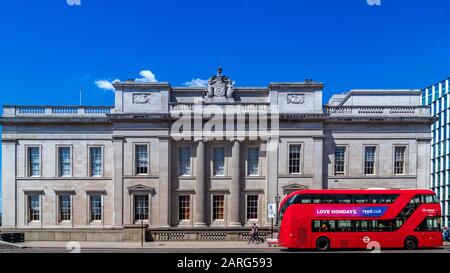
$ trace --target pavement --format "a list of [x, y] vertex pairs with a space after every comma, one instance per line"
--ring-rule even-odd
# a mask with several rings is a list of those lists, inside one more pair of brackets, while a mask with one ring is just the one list
[[125, 249], [142, 248], [156, 248], [160, 249], [165, 248], [182, 248], [186, 249], [199, 248], [250, 248], [252, 249], [257, 248], [266, 248], [268, 247], [267, 243], [253, 244], [248, 244], [247, 242], [239, 241], [174, 241], [166, 242], [162, 241], [154, 242], [144, 242], [144, 246], [141, 246], [141, 242], [89, 242], [85, 241], [77, 242], [44, 241], [43, 241], [32, 241], [18, 244], [30, 248], [36, 247], [45, 248], [64, 248], [80, 244], [78, 245], [82, 248], [106, 248], [104, 249], [113, 248], [121, 248]]
[[[39, 252], [46, 253], [56, 253], [60, 252], [65, 253], [113, 253], [117, 252], [148, 253], [243, 253], [288, 253], [285, 249], [273, 246], [269, 247], [267, 243], [255, 244], [249, 244], [243, 241], [189, 241], [167, 242], [145, 242], [143, 246], [138, 242], [71, 242], [49, 241], [30, 241], [30, 242], [11, 244], [0, 241], [0, 253], [35, 253]], [[418, 250], [413, 251], [397, 250], [383, 250], [380, 252], [409, 253], [423, 252], [426, 253], [445, 253], [450, 254], [450, 242], [445, 242], [442, 248]], [[332, 252], [367, 253], [369, 250], [340, 250], [338, 251], [329, 251]], [[297, 251], [301, 253], [316, 251]]]

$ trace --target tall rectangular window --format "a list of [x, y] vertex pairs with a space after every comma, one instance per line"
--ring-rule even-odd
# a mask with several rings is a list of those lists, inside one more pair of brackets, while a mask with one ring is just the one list
[[369, 146], [365, 147], [365, 155], [364, 170], [364, 174], [367, 175], [371, 175], [375, 174], [375, 167], [376, 151], [376, 147], [374, 146]]
[[40, 148], [38, 147], [28, 147], [28, 175], [31, 176], [40, 176], [41, 174], [41, 167], [40, 152]]
[[28, 198], [28, 220], [29, 222], [36, 221], [40, 221], [40, 196], [38, 195], [29, 195]]
[[188, 195], [180, 195], [178, 201], [179, 206], [178, 204], [179, 212], [178, 210], [179, 219], [180, 221], [185, 220], [190, 220], [190, 196]]
[[148, 146], [146, 145], [136, 145], [135, 148], [135, 157], [136, 173], [137, 175], [144, 174], [148, 174]]
[[218, 147], [213, 149], [213, 174], [216, 176], [223, 176], [225, 173], [225, 148], [223, 147]]
[[248, 148], [247, 157], [247, 175], [251, 176], [255, 176], [259, 175], [259, 148], [257, 147], [251, 147], [253, 148]]
[[102, 176], [103, 163], [102, 148], [100, 147], [90, 147], [89, 150], [89, 154], [90, 154], [89, 158], [90, 162], [90, 175], [93, 176]]
[[134, 195], [134, 217], [135, 221], [140, 220], [148, 220], [149, 206], [149, 196], [147, 195]]
[[58, 161], [59, 167], [59, 176], [71, 176], [71, 148], [69, 147], [59, 147], [58, 150], [58, 157], [59, 163]]
[[179, 150], [179, 175], [182, 176], [190, 176], [191, 174], [191, 149], [188, 147], [180, 147]]
[[90, 198], [90, 220], [93, 221], [101, 221], [102, 219], [102, 196], [100, 195], [91, 195]]
[[224, 195], [213, 195], [213, 220], [224, 220], [225, 208], [224, 199]]
[[297, 145], [289, 145], [289, 170], [289, 174], [300, 174], [301, 170], [301, 145], [295, 144]]
[[406, 163], [405, 159], [406, 147], [404, 146], [397, 146], [396, 148], [395, 146], [394, 157], [394, 174], [405, 174], [405, 163]]
[[60, 221], [70, 221], [71, 219], [71, 196], [69, 195], [62, 195], [60, 196], [59, 197]]
[[248, 195], [247, 198], [247, 220], [253, 220], [258, 219], [258, 195]]
[[345, 173], [345, 161], [346, 147], [336, 147], [335, 149], [334, 168], [334, 174], [337, 175], [344, 175]]

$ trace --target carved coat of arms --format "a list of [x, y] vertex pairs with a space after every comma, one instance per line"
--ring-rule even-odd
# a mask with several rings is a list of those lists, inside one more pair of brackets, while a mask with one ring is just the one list
[[218, 70], [218, 74], [212, 77], [208, 80], [208, 85], [206, 89], [206, 97], [209, 98], [217, 97], [228, 98], [232, 98], [234, 93], [233, 81], [232, 81], [226, 76], [222, 75], [222, 70], [220, 67]]
[[303, 94], [288, 94], [287, 97], [287, 103], [290, 104], [303, 104], [305, 99], [305, 95]]

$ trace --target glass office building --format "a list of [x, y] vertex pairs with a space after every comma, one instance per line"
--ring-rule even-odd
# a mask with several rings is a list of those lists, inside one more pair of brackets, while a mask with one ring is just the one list
[[422, 90], [422, 105], [431, 105], [431, 111], [433, 116], [438, 117], [432, 126], [432, 136], [433, 138], [431, 148], [431, 171], [430, 188], [435, 191], [442, 205], [443, 225], [448, 227], [450, 225], [449, 221], [450, 215], [449, 210], [450, 188], [449, 177], [450, 179], [450, 133], [449, 129], [450, 113], [450, 109], [449, 78], [426, 88]]

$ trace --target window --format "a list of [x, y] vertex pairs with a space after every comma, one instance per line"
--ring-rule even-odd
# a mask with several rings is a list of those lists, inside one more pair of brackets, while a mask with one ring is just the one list
[[247, 220], [254, 220], [258, 219], [258, 195], [248, 195], [247, 198]]
[[213, 198], [213, 220], [224, 220], [224, 195], [214, 195]]
[[28, 150], [28, 175], [31, 176], [40, 176], [41, 172], [41, 167], [40, 152], [40, 148], [38, 147], [29, 147]]
[[213, 174], [216, 176], [223, 176], [225, 173], [225, 148], [221, 147], [217, 148], [214, 148], [213, 151]]
[[71, 176], [71, 148], [69, 147], [59, 147], [58, 150], [58, 156], [59, 172], [59, 176]]
[[247, 157], [247, 175], [252, 176], [257, 176], [259, 173], [259, 148], [257, 147], [251, 147], [253, 148], [248, 148]]
[[90, 220], [93, 221], [101, 221], [102, 219], [102, 196], [100, 195], [91, 195], [90, 198]]
[[178, 210], [179, 219], [180, 221], [185, 220], [189, 220], [190, 218], [190, 196], [188, 195], [180, 195], [179, 198], [178, 202], [179, 206], [179, 212]]
[[179, 150], [179, 175], [182, 176], [190, 176], [191, 174], [191, 149], [188, 147], [180, 147]]
[[288, 162], [289, 170], [289, 174], [300, 174], [301, 166], [301, 145], [289, 145], [289, 164]]
[[405, 174], [405, 157], [406, 147], [404, 146], [397, 146], [396, 148], [395, 146], [394, 157], [394, 174]]
[[59, 199], [60, 217], [60, 221], [70, 221], [71, 219], [71, 196], [69, 195], [61, 195], [60, 197], [59, 195]]
[[90, 175], [93, 176], [102, 176], [102, 166], [103, 162], [102, 155], [102, 148], [100, 147], [91, 147], [89, 148], [90, 160]]
[[147, 195], [134, 195], [134, 217], [135, 221], [140, 220], [148, 220], [149, 196]]
[[375, 165], [376, 151], [376, 147], [374, 146], [367, 146], [369, 147], [365, 147], [365, 154], [364, 173], [366, 175], [371, 175], [375, 174]]
[[346, 147], [336, 147], [335, 149], [334, 168], [334, 174], [337, 175], [344, 175], [345, 173], [345, 159]]
[[40, 219], [40, 196], [38, 195], [29, 195], [28, 198], [28, 221], [30, 222], [35, 221], [39, 221]]
[[137, 175], [148, 174], [148, 145], [136, 145], [135, 148], [135, 157], [136, 173]]

